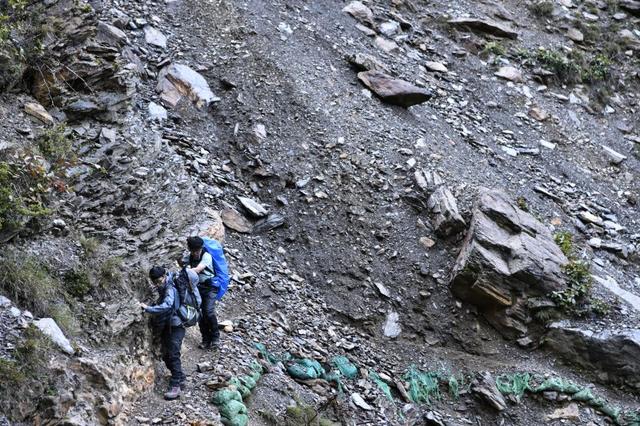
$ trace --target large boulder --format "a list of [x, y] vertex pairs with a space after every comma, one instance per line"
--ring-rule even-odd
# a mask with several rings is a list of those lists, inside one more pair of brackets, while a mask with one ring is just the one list
[[507, 26], [489, 19], [465, 18], [458, 18], [449, 21], [449, 24], [455, 27], [468, 29], [474, 32], [489, 34], [494, 36], [513, 39], [517, 39], [519, 33]]
[[597, 373], [600, 381], [620, 384], [624, 384], [640, 392], [640, 329], [617, 331], [607, 330], [596, 332], [577, 326], [571, 326], [567, 321], [562, 321], [551, 324], [548, 331], [543, 340], [546, 345], [558, 353], [567, 361]]
[[451, 275], [451, 291], [459, 298], [480, 307], [487, 319], [507, 337], [514, 338], [527, 332], [526, 324], [530, 321], [526, 300], [532, 297], [543, 298], [553, 292], [566, 288], [565, 278], [561, 269], [568, 261], [554, 241], [549, 230], [532, 216], [513, 205], [510, 198], [502, 191], [481, 189], [478, 200], [474, 208], [469, 230]]
[[388, 103], [401, 106], [405, 108], [428, 101], [432, 96], [431, 91], [416, 86], [406, 81], [397, 79], [378, 71], [368, 71], [358, 73], [358, 79], [368, 88], [384, 101]]
[[636, 0], [622, 0], [620, 3], [620, 7], [626, 11], [636, 16], [640, 16], [640, 1]]

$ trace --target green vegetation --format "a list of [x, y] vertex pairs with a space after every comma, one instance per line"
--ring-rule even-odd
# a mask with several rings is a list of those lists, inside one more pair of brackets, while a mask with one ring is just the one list
[[49, 214], [49, 210], [44, 206], [45, 196], [50, 191], [49, 180], [44, 165], [34, 157], [29, 156], [24, 158], [22, 162], [0, 162], [0, 230], [19, 228], [24, 217], [37, 217]]
[[573, 238], [572, 234], [568, 231], [561, 231], [553, 235], [555, 243], [559, 246], [564, 255], [568, 257], [572, 255], [573, 251]]
[[507, 53], [507, 49], [500, 42], [494, 41], [490, 41], [485, 44], [481, 54], [487, 56], [490, 54], [497, 56], [503, 56]]
[[79, 238], [79, 242], [83, 250], [86, 257], [93, 257], [97, 252], [99, 248], [99, 242], [97, 239], [90, 237], [86, 237], [82, 236]]
[[576, 83], [580, 81], [581, 73], [581, 67], [574, 61], [561, 53], [557, 51], [541, 48], [536, 51], [535, 57], [539, 63], [547, 68], [556, 75], [556, 76], [561, 82]]
[[66, 135], [66, 126], [63, 124], [59, 124], [54, 127], [47, 130], [38, 138], [38, 147], [41, 154], [49, 161], [55, 164], [63, 164], [69, 161], [73, 160], [72, 142]]
[[552, 1], [546, 0], [533, 3], [529, 6], [530, 11], [535, 15], [542, 18], [548, 18], [552, 16], [554, 9], [554, 5]]
[[517, 206], [522, 210], [526, 212], [529, 212], [530, 210], [527, 202], [525, 198], [521, 196], [517, 198], [516, 203], [517, 201]]
[[7, 250], [0, 260], [0, 291], [13, 300], [16, 304], [33, 312], [36, 316], [53, 318], [64, 331], [73, 334], [77, 328], [75, 316], [71, 309], [75, 302], [75, 298], [80, 298], [88, 294], [93, 288], [92, 280], [87, 270], [83, 268], [74, 269], [65, 273], [62, 280], [54, 275], [48, 266], [35, 257]]
[[50, 275], [47, 267], [31, 256], [25, 256], [8, 250], [0, 261], [0, 289], [17, 304], [25, 307], [38, 316], [49, 316], [55, 303], [60, 297], [60, 283]]
[[122, 258], [118, 257], [112, 257], [105, 260], [102, 264], [100, 270], [100, 282], [103, 287], [110, 286], [114, 282], [118, 282], [122, 281], [122, 272], [123, 262]]
[[64, 278], [64, 283], [66, 291], [71, 295], [78, 298], [82, 298], [89, 293], [93, 286], [88, 272], [85, 268], [81, 267], [79, 268], [70, 270], [65, 273]]
[[[611, 308], [609, 304], [591, 297], [592, 282], [592, 277], [590, 271], [590, 266], [587, 262], [579, 260], [576, 255], [573, 240], [573, 235], [567, 231], [562, 231], [554, 234], [554, 240], [561, 250], [569, 260], [569, 263], [563, 266], [563, 271], [567, 277], [567, 288], [561, 291], [557, 291], [550, 294], [551, 298], [562, 311], [569, 314], [579, 316], [585, 315], [590, 312], [600, 316], [608, 314]], [[555, 315], [546, 311], [542, 311], [536, 314], [538, 319], [543, 320], [547, 317], [552, 319]]]
[[45, 393], [50, 395], [58, 392], [52, 382], [52, 375], [48, 374], [47, 367], [48, 354], [52, 349], [52, 345], [49, 339], [45, 336], [34, 326], [30, 326], [23, 332], [20, 342], [12, 353], [12, 359], [0, 359], [0, 411], [11, 418], [20, 416], [18, 402], [26, 398], [31, 398], [35, 395], [41, 395]]

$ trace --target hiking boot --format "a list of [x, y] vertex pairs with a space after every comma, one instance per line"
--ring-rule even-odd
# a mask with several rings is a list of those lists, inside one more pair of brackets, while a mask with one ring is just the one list
[[187, 381], [186, 376], [179, 384], [179, 386], [181, 390], [185, 390], [187, 387]]
[[176, 399], [180, 397], [181, 391], [180, 386], [173, 386], [164, 394], [164, 398], [167, 400], [172, 400]]
[[211, 349], [212, 345], [211, 341], [206, 343], [204, 342], [198, 345], [198, 349], [199, 348], [203, 350], [207, 350]]
[[220, 339], [218, 338], [217, 338], [213, 340], [210, 345], [210, 348], [217, 350], [218, 349], [221, 347]]

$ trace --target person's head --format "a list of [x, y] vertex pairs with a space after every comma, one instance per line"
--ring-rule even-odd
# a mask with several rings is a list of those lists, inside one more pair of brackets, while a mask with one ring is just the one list
[[155, 266], [150, 269], [149, 273], [149, 277], [154, 284], [158, 286], [164, 285], [166, 278], [166, 269], [160, 266]]
[[187, 238], [187, 246], [189, 251], [192, 256], [198, 256], [201, 254], [204, 243], [203, 239], [198, 236], [192, 236]]

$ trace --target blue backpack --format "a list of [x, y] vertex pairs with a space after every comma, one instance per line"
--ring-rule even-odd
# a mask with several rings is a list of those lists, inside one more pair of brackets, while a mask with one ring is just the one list
[[216, 296], [216, 300], [219, 300], [223, 297], [227, 290], [230, 279], [229, 274], [228, 267], [221, 244], [216, 240], [210, 238], [202, 237], [204, 244], [203, 249], [212, 256], [213, 265], [215, 276], [212, 278], [214, 286], [218, 287], [218, 291]]

